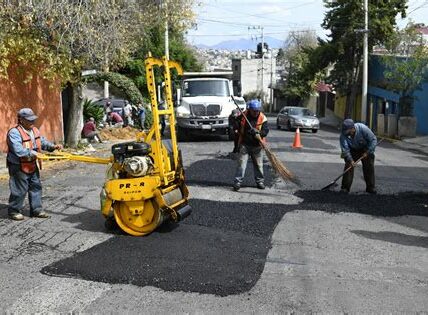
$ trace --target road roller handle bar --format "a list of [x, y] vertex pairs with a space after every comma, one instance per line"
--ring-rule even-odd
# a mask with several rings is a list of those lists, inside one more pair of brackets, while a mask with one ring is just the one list
[[[180, 76], [183, 72], [181, 65], [176, 62], [169, 60], [165, 57], [158, 59], [150, 56], [145, 59], [147, 87], [150, 95], [153, 117], [153, 126], [146, 138], [146, 142], [149, 142], [154, 135], [156, 140], [155, 150], [158, 154], [155, 155], [155, 164], [159, 166], [160, 175], [166, 185], [170, 181], [166, 178], [165, 169], [161, 167], [163, 159], [163, 153], [161, 147], [161, 135], [159, 126], [160, 122], [160, 115], [168, 115], [169, 117], [172, 151], [174, 163], [174, 168], [176, 171], [179, 162], [177, 140], [176, 135], [174, 110], [172, 97], [170, 68], [175, 68]], [[159, 110], [158, 105], [158, 101], [156, 93], [156, 89], [154, 68], [155, 66], [163, 68], [163, 74], [165, 82], [165, 109]]]
[[93, 157], [82, 155], [78, 155], [62, 152], [56, 152], [54, 153], [41, 153], [37, 154], [37, 158], [41, 160], [50, 160], [48, 161], [57, 160], [70, 160], [99, 164], [106, 164], [113, 163], [113, 156], [109, 158], [105, 158]]

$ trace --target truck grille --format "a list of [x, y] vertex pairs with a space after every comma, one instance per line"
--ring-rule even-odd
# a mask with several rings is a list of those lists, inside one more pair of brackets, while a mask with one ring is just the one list
[[206, 106], [202, 104], [193, 104], [190, 106], [191, 112], [194, 116], [215, 116], [220, 115], [220, 105], [216, 104], [210, 104]]

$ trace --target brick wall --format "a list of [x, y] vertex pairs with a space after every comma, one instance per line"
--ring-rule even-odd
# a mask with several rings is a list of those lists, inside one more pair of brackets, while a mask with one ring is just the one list
[[35, 76], [29, 83], [24, 83], [23, 75], [16, 71], [10, 70], [8, 80], [0, 79], [0, 118], [2, 121], [0, 124], [0, 152], [7, 152], [6, 136], [7, 131], [17, 123], [17, 112], [20, 108], [27, 107], [32, 108], [35, 113], [39, 117], [35, 124], [40, 130], [42, 135], [52, 142], [62, 142], [64, 137], [61, 99], [59, 87], [53, 88], [49, 87], [49, 82]]

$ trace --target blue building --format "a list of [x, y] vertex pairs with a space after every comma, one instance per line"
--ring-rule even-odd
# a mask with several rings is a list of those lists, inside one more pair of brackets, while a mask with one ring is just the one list
[[[368, 122], [375, 131], [377, 127], [377, 114], [396, 114], [398, 118], [400, 113], [399, 104], [399, 94], [384, 88], [386, 80], [384, 76], [385, 67], [382, 63], [380, 55], [370, 55], [369, 64], [369, 74], [368, 99], [367, 103], [369, 107], [368, 110]], [[428, 135], [428, 83], [426, 80], [421, 83], [420, 89], [416, 90], [414, 94], [415, 99], [413, 109], [414, 115], [417, 119], [416, 133], [420, 135]]]

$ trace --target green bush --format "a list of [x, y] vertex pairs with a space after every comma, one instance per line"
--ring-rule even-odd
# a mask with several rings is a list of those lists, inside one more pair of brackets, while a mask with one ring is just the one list
[[94, 118], [97, 124], [97, 125], [103, 121], [104, 113], [104, 108], [96, 104], [92, 101], [88, 99], [84, 99], [83, 104], [83, 113], [84, 121], [85, 121], [89, 120], [90, 116]]

